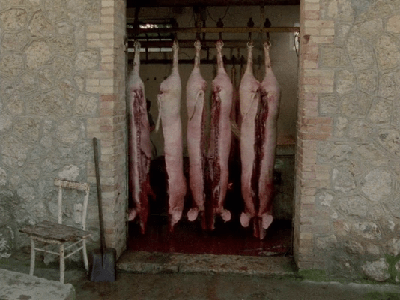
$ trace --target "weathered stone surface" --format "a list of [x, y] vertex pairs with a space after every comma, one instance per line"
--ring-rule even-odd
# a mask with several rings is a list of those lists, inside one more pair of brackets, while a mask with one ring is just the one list
[[316, 238], [316, 242], [317, 248], [325, 250], [333, 248], [337, 247], [336, 246], [337, 240], [335, 235], [330, 235], [328, 236], [318, 237]]
[[356, 79], [354, 73], [347, 70], [341, 70], [343, 71], [338, 71], [336, 77], [337, 77], [336, 82], [336, 91], [340, 94], [348, 93], [348, 92], [352, 91], [355, 87]]
[[329, 94], [328, 95], [324, 95], [320, 96], [319, 101], [319, 108], [320, 114], [334, 114], [337, 112], [339, 104], [337, 98], [336, 99], [335, 95]]
[[369, 172], [365, 178], [365, 183], [362, 184], [362, 190], [369, 199], [373, 201], [379, 201], [385, 197], [391, 194], [391, 175], [389, 172], [378, 170], [374, 170]]
[[379, 82], [379, 96], [386, 98], [394, 99], [396, 96], [398, 92], [398, 86], [399, 78], [397, 78], [399, 74], [398, 72], [388, 72], [390, 73], [381, 74]]
[[355, 177], [351, 167], [349, 166], [341, 166], [343, 167], [339, 167], [333, 168], [332, 181], [334, 190], [339, 191], [345, 193], [347, 193], [354, 190], [356, 187], [355, 181]]
[[57, 23], [57, 33], [59, 34], [66, 35], [70, 35], [74, 33], [74, 26], [65, 21]]
[[365, 116], [367, 113], [368, 109], [370, 106], [372, 101], [372, 97], [369, 95], [365, 93], [359, 92], [361, 93], [353, 93], [345, 95], [342, 97], [341, 108], [342, 114], [350, 117], [359, 116]]
[[78, 87], [79, 91], [83, 91], [85, 88], [85, 80], [83, 76], [75, 76], [74, 78], [75, 82]]
[[349, 241], [345, 243], [345, 249], [351, 254], [364, 254], [364, 248], [359, 242], [355, 241]]
[[380, 255], [381, 253], [381, 252], [380, 248], [376, 245], [372, 244], [368, 244], [366, 249], [368, 254], [375, 255]]
[[335, 122], [334, 135], [334, 136], [339, 137], [343, 137], [345, 134], [348, 127], [349, 120], [346, 118], [342, 117], [338, 117]]
[[345, 66], [348, 64], [348, 60], [346, 56], [346, 54], [343, 48], [332, 46], [326, 46], [321, 48], [320, 53], [319, 62], [321, 66], [326, 67], [338, 67]]
[[26, 26], [28, 17], [26, 12], [24, 9], [16, 8], [12, 8], [1, 13], [0, 16], [0, 27], [4, 30], [19, 30]]
[[60, 82], [59, 82], [58, 86], [63, 95], [64, 100], [65, 98], [66, 108], [68, 108], [69, 113], [70, 112], [72, 112], [72, 106], [76, 96], [76, 90], [74, 86], [72, 85], [71, 81], [65, 79]]
[[387, 70], [395, 68], [399, 65], [400, 60], [400, 56], [399, 47], [397, 41], [393, 37], [386, 35], [381, 36], [376, 45], [377, 59], [381, 70]]
[[[335, 45], [342, 46], [344, 45], [347, 40], [347, 37], [349, 32], [351, 28], [351, 26], [347, 24], [339, 24], [338, 23], [337, 28], [335, 31]], [[334, 2], [336, 1], [331, 1]]]
[[22, 55], [16, 54], [5, 54], [0, 57], [0, 73], [4, 76], [8, 76], [13, 77], [21, 73], [24, 68], [23, 59]]
[[4, 227], [0, 227], [0, 258], [6, 258], [10, 257], [13, 249], [14, 239], [14, 235], [12, 230], [11, 227], [7, 226], [2, 226]]
[[343, 198], [342, 198], [338, 200], [337, 206], [339, 210], [339, 211], [343, 212], [346, 216], [357, 216], [363, 218], [365, 218], [367, 215], [368, 206], [366, 201], [363, 197], [359, 196], [351, 196]]
[[96, 113], [97, 111], [98, 100], [97, 97], [82, 94], [80, 95], [79, 95], [76, 101], [75, 113], [79, 115], [90, 115]]
[[354, 18], [354, 11], [352, 5], [352, 1], [350, 0], [340, 0], [338, 1], [339, 5], [339, 12], [337, 16], [337, 19], [341, 21], [346, 23], [350, 23], [353, 22]]
[[63, 179], [65, 179], [75, 181], [79, 175], [79, 167], [74, 165], [68, 165], [70, 166], [65, 166], [62, 171], [58, 172], [58, 178]]
[[55, 78], [58, 80], [61, 80], [66, 78], [70, 78], [71, 76], [74, 72], [73, 64], [72, 60], [66, 57], [56, 56], [54, 59], [54, 61], [53, 65]]
[[0, 118], [0, 132], [2, 132], [6, 131], [10, 129], [12, 125], [12, 117], [9, 115], [2, 115]]
[[347, 46], [349, 56], [353, 66], [357, 70], [362, 70], [371, 69], [375, 62], [374, 55], [374, 51], [370, 44], [361, 38], [354, 35], [350, 35], [348, 39]]
[[369, 20], [365, 22], [360, 23], [353, 27], [353, 32], [359, 36], [359, 37], [364, 38], [370, 42], [372, 42], [376, 40], [383, 32], [383, 25], [382, 21], [379, 17], [378, 19]]
[[387, 29], [385, 29], [389, 32], [396, 33], [400, 33], [400, 15], [396, 15], [388, 19], [387, 24]]
[[24, 165], [24, 176], [29, 179], [29, 180], [34, 181], [38, 180], [40, 177], [40, 169], [38, 164], [36, 163], [28, 163]]
[[[13, 95], [7, 100], [6, 107], [8, 111], [11, 115], [18, 115], [23, 113], [23, 109], [24, 105], [23, 101], [20, 96], [19, 93], [16, 93]], [[1, 124], [1, 120], [0, 122]]]
[[50, 21], [46, 19], [46, 18], [41, 10], [39, 10], [33, 14], [33, 16], [30, 22], [29, 28], [31, 32], [32, 36], [38, 37], [42, 37], [49, 36], [54, 34], [54, 30], [53, 26]]
[[346, 221], [342, 220], [335, 220], [334, 222], [333, 220], [333, 225], [335, 232], [338, 237], [346, 237], [349, 235], [350, 231], [350, 226]]
[[27, 156], [29, 148], [26, 144], [20, 142], [13, 137], [5, 137], [7, 138], [2, 138], [1, 147], [2, 162], [6, 165], [12, 167], [22, 166]]
[[18, 52], [20, 52], [25, 46], [29, 41], [29, 39], [28, 32], [24, 31], [19, 31], [21, 32], [13, 33], [5, 33], [2, 40], [1, 45], [5, 50], [10, 50]]
[[57, 135], [62, 142], [67, 143], [71, 143], [75, 142], [79, 138], [80, 132], [80, 124], [75, 120], [70, 120], [60, 123], [60, 124], [57, 129]]
[[395, 155], [400, 156], [400, 142], [399, 144], [400, 136], [400, 132], [395, 130], [383, 130], [379, 132], [378, 140], [379, 142], [386, 150]]
[[358, 140], [366, 140], [370, 137], [373, 132], [373, 130], [371, 126], [365, 121], [361, 119], [356, 119], [358, 120], [355, 120], [349, 124], [349, 129], [348, 131], [349, 137]]
[[68, 19], [68, 11], [66, 8], [66, 1], [60, 0], [43, 0], [44, 4], [43, 5], [44, 9], [44, 13], [50, 20], [51, 21], [56, 22], [60, 20], [67, 19]]
[[30, 202], [35, 199], [35, 195], [34, 194], [35, 190], [33, 187], [26, 184], [22, 184], [21, 187], [18, 188], [17, 191], [18, 196], [22, 198], [24, 201], [29, 202]]
[[69, 35], [65, 35], [63, 36], [55, 36], [51, 38], [48, 40], [49, 44], [55, 53], [60, 56], [72, 57], [73, 56], [76, 49], [75, 46], [73, 37]]
[[0, 186], [2, 186], [6, 185], [7, 181], [7, 172], [3, 169], [0, 166]]
[[75, 64], [78, 71], [86, 70], [88, 69], [89, 70], [94, 68], [98, 66], [100, 56], [98, 52], [93, 50], [87, 50], [78, 53], [76, 59]]
[[400, 253], [400, 239], [393, 239], [388, 242], [388, 246], [389, 254], [393, 255], [394, 256], [398, 256]]
[[54, 75], [52, 68], [43, 68], [38, 72], [38, 76], [37, 78], [39, 85], [42, 90], [47, 90], [53, 87]]
[[393, 102], [392, 100], [384, 99], [381, 98], [374, 101], [368, 115], [370, 120], [374, 123], [379, 124], [386, 124], [390, 122], [391, 118], [391, 114], [392, 110]]
[[352, 228], [352, 229], [354, 233], [363, 237], [366, 239], [371, 240], [380, 240], [382, 236], [381, 231], [377, 224], [372, 222], [356, 222], [358, 223], [353, 223]]
[[375, 145], [371, 144], [359, 144], [356, 148], [356, 155], [360, 155], [363, 160], [370, 163], [371, 165], [378, 166], [387, 165], [389, 162], [388, 158], [381, 152], [383, 151], [378, 150]]
[[390, 275], [388, 269], [389, 269], [389, 265], [383, 257], [379, 260], [371, 262], [367, 262], [363, 265], [362, 269], [363, 269], [365, 275], [374, 280], [379, 281], [384, 281], [390, 278]]
[[372, 93], [376, 91], [378, 84], [378, 74], [373, 70], [362, 70], [364, 71], [360, 71], [357, 75], [357, 81], [359, 89], [363, 91], [368, 93]]
[[25, 142], [30, 143], [38, 141], [39, 137], [40, 125], [40, 120], [36, 118], [32, 118], [29, 117], [25, 118], [19, 118], [14, 121], [14, 125], [13, 130], [14, 136], [20, 140], [21, 142]]
[[352, 153], [352, 149], [350, 145], [333, 142], [322, 142], [319, 146], [319, 152], [318, 150], [319, 155], [318, 158], [320, 162], [325, 163], [335, 162], [336, 163], [347, 161]]
[[51, 59], [51, 53], [49, 45], [44, 41], [38, 40], [37, 41], [33, 41], [28, 47], [25, 52], [27, 59], [27, 66], [32, 69], [35, 69], [41, 66], [49, 63]]
[[43, 136], [40, 141], [40, 144], [43, 146], [48, 149], [51, 148], [53, 141], [51, 137], [49, 136]]
[[27, 109], [28, 113], [37, 115], [54, 116], [58, 116], [65, 115], [66, 110], [64, 104], [62, 100], [62, 93], [58, 90], [52, 90], [52, 91], [45, 93], [39, 95], [35, 97], [32, 97], [31, 101], [27, 103]]
[[334, 198], [334, 196], [330, 193], [326, 191], [321, 191], [316, 195], [317, 203], [318, 203], [323, 206], [331, 207], [332, 202]]

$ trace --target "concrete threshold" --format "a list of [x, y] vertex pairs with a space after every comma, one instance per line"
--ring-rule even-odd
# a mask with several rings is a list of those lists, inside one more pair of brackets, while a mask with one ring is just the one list
[[168, 253], [137, 251], [126, 251], [120, 258], [117, 263], [117, 269], [128, 272], [151, 273], [206, 273], [243, 274], [263, 276], [294, 276], [296, 272], [292, 257], [258, 257], [234, 255], [195, 254]]

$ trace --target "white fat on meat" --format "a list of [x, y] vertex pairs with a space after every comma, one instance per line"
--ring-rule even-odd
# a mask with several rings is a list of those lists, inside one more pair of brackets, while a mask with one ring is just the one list
[[280, 92], [279, 85], [271, 67], [269, 51], [270, 47], [268, 42], [264, 42], [265, 66], [265, 73], [263, 81], [261, 83], [261, 100], [267, 107], [268, 112], [265, 123], [265, 128], [262, 147], [262, 156], [260, 170], [261, 170], [258, 185], [258, 194], [260, 205], [258, 212], [258, 216], [261, 217], [263, 229], [267, 229], [271, 224], [273, 220], [272, 210], [273, 186], [273, 172], [277, 139], [277, 120], [278, 116]]
[[231, 218], [231, 214], [228, 210], [224, 209], [224, 203], [228, 185], [228, 165], [231, 142], [231, 124], [230, 117], [233, 93], [233, 87], [229, 77], [226, 72], [223, 63], [222, 52], [223, 42], [219, 40], [216, 44], [217, 54], [217, 74], [212, 83], [213, 94], [211, 120], [211, 133], [210, 148], [213, 159], [213, 163], [211, 175], [212, 185], [212, 192], [214, 201], [213, 205], [215, 213], [220, 214], [224, 221], [229, 221]]
[[171, 75], [160, 84], [160, 91], [157, 97], [159, 110], [159, 118], [157, 122], [157, 128], [158, 130], [160, 118], [161, 118], [163, 131], [164, 143], [164, 149], [167, 177], [168, 177], [169, 213], [171, 216], [171, 229], [181, 218], [184, 207], [184, 199], [187, 189], [183, 169], [182, 136], [182, 129], [180, 112], [181, 110], [181, 79], [178, 70], [178, 44], [175, 40], [172, 47], [173, 51], [173, 63]]
[[200, 211], [204, 211], [204, 158], [204, 117], [205, 92], [207, 84], [201, 75], [200, 68], [200, 59], [201, 43], [197, 40], [195, 43], [195, 50], [196, 50], [194, 67], [188, 80], [187, 87], [187, 114], [188, 118], [187, 129], [187, 143], [190, 165], [190, 188], [193, 198], [193, 207], [188, 211], [187, 216], [190, 221], [195, 221]]
[[133, 220], [138, 216], [142, 232], [144, 234], [148, 216], [148, 195], [151, 191], [148, 174], [149, 172], [151, 157], [151, 147], [150, 134], [144, 85], [139, 75], [140, 61], [140, 44], [136, 41], [135, 46], [134, 66], [129, 78], [127, 86], [128, 87], [129, 107], [130, 131], [130, 140], [129, 149], [130, 159], [129, 163], [130, 167], [130, 187], [135, 207], [129, 213], [128, 220]]
[[260, 91], [259, 93], [260, 84], [253, 75], [252, 66], [252, 45], [248, 43], [248, 57], [246, 69], [240, 84], [240, 113], [241, 117], [240, 136], [241, 177], [241, 188], [246, 210], [240, 215], [240, 224], [245, 227], [249, 226], [250, 219], [256, 216], [256, 209], [254, 201], [255, 192], [252, 185], [254, 173], [253, 174], [256, 155], [255, 151], [256, 135], [256, 120], [260, 98]]

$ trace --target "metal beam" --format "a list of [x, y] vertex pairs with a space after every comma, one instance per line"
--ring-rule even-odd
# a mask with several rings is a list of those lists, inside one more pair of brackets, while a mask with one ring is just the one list
[[146, 29], [141, 29], [127, 28], [127, 32], [128, 38], [130, 38], [137, 34], [146, 33], [239, 33], [262, 32], [295, 32], [301, 29], [298, 27], [275, 27], [265, 28], [255, 27], [251, 28], [247, 27], [221, 27], [223, 28], [215, 27], [210, 27], [198, 28], [192, 27], [190, 28], [168, 28]]
[[272, 5], [300, 5], [300, 0], [127, 0], [127, 8], [136, 7], [180, 7], [203, 6], [249, 6]]

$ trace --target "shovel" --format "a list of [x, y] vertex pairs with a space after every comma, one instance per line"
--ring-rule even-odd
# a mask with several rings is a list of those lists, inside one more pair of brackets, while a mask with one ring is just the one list
[[97, 195], [99, 215], [100, 225], [100, 249], [95, 249], [89, 258], [89, 280], [95, 282], [112, 282], [116, 280], [116, 250], [112, 248], [106, 248], [105, 238], [104, 233], [103, 216], [102, 205], [101, 188], [100, 181], [99, 160], [98, 155], [98, 145], [97, 138], [93, 138], [94, 156], [95, 171], [96, 175], [97, 189]]

